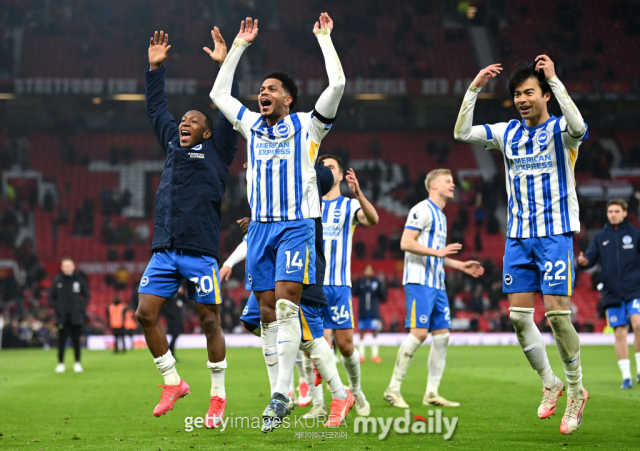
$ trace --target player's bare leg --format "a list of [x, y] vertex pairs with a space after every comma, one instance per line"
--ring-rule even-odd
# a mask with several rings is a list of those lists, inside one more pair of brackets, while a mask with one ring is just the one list
[[630, 321], [632, 325], [635, 337], [634, 342], [635, 356], [637, 376], [637, 381], [640, 385], [640, 315], [636, 314], [630, 316]]
[[535, 295], [534, 291], [524, 293], [512, 293], [508, 295], [510, 303], [510, 317], [515, 329], [517, 337], [525, 355], [531, 366], [540, 375], [543, 385], [543, 398], [538, 410], [538, 416], [543, 419], [551, 417], [555, 413], [558, 397], [563, 395], [564, 385], [555, 375], [550, 366], [543, 337], [533, 319]]
[[207, 366], [210, 370], [212, 383], [210, 393], [210, 405], [205, 420], [205, 427], [210, 428], [216, 428], [223, 420], [226, 403], [225, 380], [225, 369], [227, 368], [226, 355], [226, 348], [224, 336], [221, 326], [218, 304], [202, 304], [198, 303], [197, 306], [201, 323], [207, 342], [208, 359]]
[[370, 405], [361, 389], [360, 355], [353, 342], [353, 329], [334, 329], [336, 344], [341, 354], [342, 362], [350, 382], [350, 392], [356, 397], [356, 411], [359, 415], [366, 416], [370, 415]]
[[158, 320], [160, 312], [167, 301], [165, 298], [145, 293], [139, 293], [139, 306], [136, 311], [136, 318], [142, 327], [147, 344], [156, 364], [164, 379], [165, 384], [160, 386], [163, 390], [160, 403], [155, 408], [153, 413], [156, 417], [165, 414], [172, 409], [177, 400], [189, 394], [189, 386], [179, 376], [175, 367], [176, 360], [169, 350], [167, 337]]
[[551, 326], [561, 360], [563, 361], [567, 383], [567, 408], [564, 413], [560, 429], [563, 434], [569, 434], [578, 429], [582, 421], [583, 411], [588, 399], [588, 392], [582, 387], [582, 370], [580, 362], [580, 345], [579, 338], [570, 318], [570, 296], [564, 296], [544, 295], [544, 300], [547, 318]]
[[393, 407], [408, 408], [409, 406], [401, 396], [401, 385], [411, 363], [414, 354], [426, 339], [428, 334], [428, 329], [422, 328], [412, 328], [399, 349], [397, 356], [395, 365], [390, 383], [384, 393], [384, 397]]
[[440, 383], [446, 364], [446, 357], [450, 335], [449, 329], [440, 329], [431, 331], [432, 337], [432, 343], [428, 363], [429, 372], [427, 386], [423, 401], [423, 405], [428, 406], [457, 407], [460, 403], [453, 401], [449, 401], [438, 394], [438, 390]]
[[623, 383], [620, 389], [628, 389], [632, 388], [631, 372], [628, 347], [627, 342], [627, 325], [614, 327], [615, 343], [615, 350], [620, 370], [622, 375]]

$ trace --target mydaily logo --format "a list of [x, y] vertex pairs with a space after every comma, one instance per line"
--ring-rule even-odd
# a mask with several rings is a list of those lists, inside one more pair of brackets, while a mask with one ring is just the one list
[[443, 417], [441, 409], [429, 410], [426, 418], [417, 414], [411, 417], [410, 409], [406, 409], [403, 417], [357, 417], [354, 422], [354, 433], [378, 435], [379, 440], [383, 440], [388, 437], [391, 431], [397, 434], [443, 434], [444, 440], [449, 440], [453, 435], [457, 427], [458, 417], [449, 418]]

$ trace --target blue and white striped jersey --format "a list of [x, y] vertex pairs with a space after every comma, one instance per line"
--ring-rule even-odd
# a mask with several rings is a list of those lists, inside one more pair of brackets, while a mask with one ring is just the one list
[[[447, 236], [447, 225], [446, 218], [442, 210], [431, 200], [426, 199], [413, 207], [410, 211], [405, 225], [405, 229], [419, 230], [418, 242], [425, 247], [440, 250], [445, 248]], [[405, 251], [403, 284], [420, 284], [436, 289], [445, 290], [444, 258], [422, 256]]]
[[564, 117], [557, 118], [552, 116], [548, 121], [536, 127], [527, 127], [524, 121], [513, 120], [507, 123], [484, 125], [487, 136], [487, 147], [500, 149], [504, 154], [506, 186], [508, 197], [508, 225], [507, 236], [514, 238], [526, 238], [550, 236], [580, 231], [578, 202], [575, 187], [574, 168], [580, 144], [588, 137], [588, 128], [583, 136], [576, 138], [569, 135]]
[[361, 207], [358, 200], [341, 196], [331, 201], [323, 201], [322, 223], [323, 227], [323, 248], [327, 265], [324, 281], [324, 286], [351, 286], [351, 260], [353, 235], [357, 221], [356, 216]]
[[287, 221], [308, 218], [320, 218], [321, 208], [316, 181], [316, 172], [314, 166], [321, 140], [325, 137], [332, 126], [323, 123], [311, 113], [293, 113], [279, 121], [275, 126], [269, 127], [260, 114], [241, 106], [234, 122], [234, 128], [244, 136], [247, 142], [247, 194], [252, 213], [251, 217], [252, 221], [261, 222]]

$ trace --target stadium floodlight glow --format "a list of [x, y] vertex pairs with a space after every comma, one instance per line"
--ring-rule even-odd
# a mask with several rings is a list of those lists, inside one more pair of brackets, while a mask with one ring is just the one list
[[358, 94], [354, 96], [355, 99], [360, 100], [382, 100], [386, 98], [386, 95], [382, 94]]
[[0, 93], [0, 100], [7, 100], [16, 98], [16, 95], [11, 93]]
[[144, 101], [145, 99], [145, 95], [143, 94], [116, 94], [112, 96], [112, 100], [131, 101]]

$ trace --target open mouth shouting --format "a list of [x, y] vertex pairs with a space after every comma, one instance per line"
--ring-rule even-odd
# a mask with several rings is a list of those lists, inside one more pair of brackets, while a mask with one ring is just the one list
[[270, 111], [272, 106], [272, 99], [267, 96], [261, 96], [259, 101], [260, 105], [260, 108], [262, 113], [266, 113]]
[[190, 142], [191, 138], [191, 131], [186, 128], [182, 128], [180, 131], [180, 143], [183, 144], [187, 144]]

